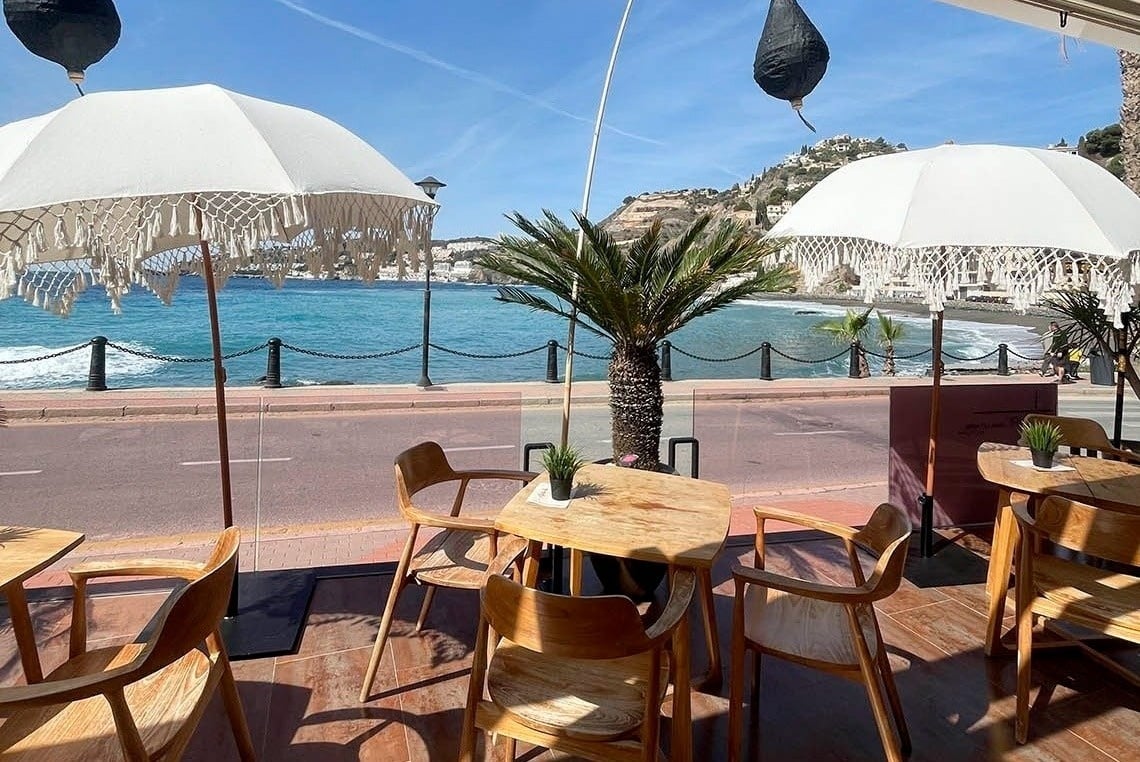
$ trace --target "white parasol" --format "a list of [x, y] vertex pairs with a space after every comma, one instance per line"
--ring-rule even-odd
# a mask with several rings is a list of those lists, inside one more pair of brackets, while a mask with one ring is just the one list
[[277, 284], [299, 262], [314, 274], [346, 268], [368, 281], [392, 258], [427, 249], [436, 204], [376, 150], [343, 127], [313, 112], [237, 94], [209, 84], [182, 88], [90, 94], [55, 112], [0, 127], [0, 299], [15, 295], [65, 316], [79, 293], [91, 285], [105, 289], [116, 311], [129, 288], [140, 285], [168, 302], [182, 274], [193, 272], [205, 277], [213, 343], [224, 523], [233, 525], [221, 344], [214, 291], [235, 269], [257, 270]]
[[947, 3], [1058, 33], [1067, 37], [1079, 38], [1134, 52], [1140, 52], [1140, 0], [942, 0]]
[[1104, 310], [1119, 327], [1121, 313], [1130, 310], [1140, 270], [1140, 198], [1095, 162], [1059, 151], [989, 145], [948, 145], [863, 159], [840, 168], [809, 191], [768, 233], [769, 237], [790, 239], [781, 257], [799, 267], [807, 291], [817, 289], [835, 268], [846, 264], [858, 275], [868, 303], [893, 283], [903, 282], [920, 292], [933, 314], [933, 389], [922, 535], [923, 555], [929, 555], [934, 491], [934, 467], [938, 426], [943, 308], [946, 300], [966, 284], [992, 284], [1008, 292], [1015, 307], [1024, 309], [1050, 290], [1086, 287], [1099, 295]]

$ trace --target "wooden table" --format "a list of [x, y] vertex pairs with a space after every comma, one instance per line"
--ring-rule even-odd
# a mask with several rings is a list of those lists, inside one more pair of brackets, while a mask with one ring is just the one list
[[[580, 594], [583, 553], [592, 552], [692, 569], [697, 573], [710, 662], [705, 684], [718, 686], [722, 676], [711, 579], [711, 569], [726, 539], [731, 516], [730, 494], [726, 486], [713, 482], [594, 463], [580, 469], [575, 479], [576, 491], [585, 485], [587, 495], [574, 498], [566, 508], [550, 508], [527, 501], [533, 490], [548, 482], [545, 473], [519, 491], [496, 518], [496, 529], [531, 540], [523, 577], [533, 586], [542, 543], [570, 548], [571, 594]], [[675, 760], [688, 759], [691, 752], [691, 720], [688, 627], [678, 627], [674, 655], [677, 664], [673, 714]]]
[[14, 527], [0, 527], [0, 585], [7, 600], [13, 629], [27, 683], [42, 682], [43, 676], [23, 585], [24, 581], [46, 568], [84, 541], [84, 534], [61, 530]]
[[1027, 448], [1003, 444], [985, 443], [978, 448], [977, 465], [982, 477], [1000, 488], [989, 569], [987, 577], [988, 617], [985, 646], [986, 655], [994, 655], [1005, 650], [1001, 643], [1003, 613], [1009, 586], [1010, 569], [1020, 533], [1012, 511], [1012, 497], [1015, 492], [1027, 495], [1032, 500], [1049, 495], [1057, 495], [1097, 506], [1125, 512], [1140, 513], [1140, 467], [1120, 461], [1058, 454], [1056, 463], [1074, 469], [1062, 471], [1044, 471], [1014, 464], [1014, 461], [1028, 461], [1032, 456]]

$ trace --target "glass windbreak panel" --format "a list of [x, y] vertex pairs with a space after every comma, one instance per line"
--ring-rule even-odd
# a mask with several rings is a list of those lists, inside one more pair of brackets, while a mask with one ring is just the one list
[[757, 500], [770, 497], [835, 492], [880, 487], [885, 496], [888, 460], [888, 396], [760, 399], [738, 389], [709, 387], [696, 392], [694, 406], [694, 430], [701, 443], [701, 477], [727, 484], [734, 496]]
[[[579, 449], [585, 459], [591, 461], [607, 459], [614, 457], [612, 441], [610, 411], [607, 395], [591, 391], [587, 393], [576, 394], [571, 405], [568, 442]], [[524, 447], [529, 443], [559, 443], [562, 423], [561, 395], [552, 394], [546, 398], [525, 400], [522, 409], [521, 441]], [[662, 463], [668, 458], [668, 440], [672, 437], [693, 437], [693, 399], [690, 391], [671, 392], [666, 384], [661, 446]], [[683, 474], [689, 474], [689, 446], [679, 446], [677, 468]], [[531, 470], [541, 470], [541, 451], [534, 451], [531, 456]]]
[[[398, 453], [423, 441], [438, 441], [455, 469], [517, 469], [519, 462], [519, 395], [489, 393], [469, 394], [456, 390], [377, 394], [366, 389], [343, 389], [326, 392], [318, 405], [316, 395], [291, 395], [286, 391], [266, 396], [268, 412], [263, 418], [259, 537], [261, 568], [325, 566], [397, 560], [407, 533], [408, 525], [397, 510], [393, 464]], [[519, 487], [519, 483], [478, 483], [470, 485], [463, 512], [486, 512], [500, 508]], [[417, 496], [417, 506], [447, 514], [456, 490], [440, 487]]]
[[[113, 420], [96, 417], [73, 417], [64, 422], [13, 423], [0, 431], [0, 478], [4, 494], [3, 522], [10, 525], [59, 528], [83, 532], [87, 537], [86, 550], [114, 552], [114, 543], [125, 539], [146, 540], [148, 550], [181, 544], [188, 535], [219, 532], [223, 525], [216, 422], [211, 408], [194, 415], [197, 405], [186, 403], [184, 416], [129, 416]], [[253, 468], [235, 464], [232, 469], [235, 521], [240, 524], [252, 519], [255, 485]], [[233, 457], [242, 458], [251, 453], [256, 432], [254, 420], [231, 420], [230, 441]], [[132, 398], [131, 403], [142, 408], [151, 403], [141, 398]], [[153, 404], [172, 407], [172, 399], [154, 399]]]

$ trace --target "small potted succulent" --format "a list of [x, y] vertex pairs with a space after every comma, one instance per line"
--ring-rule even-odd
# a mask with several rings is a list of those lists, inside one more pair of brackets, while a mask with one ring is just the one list
[[1031, 451], [1033, 465], [1039, 468], [1052, 468], [1055, 454], [1063, 441], [1062, 432], [1056, 424], [1046, 421], [1024, 421], [1020, 427], [1021, 435], [1020, 443], [1028, 447]]
[[551, 499], [561, 501], [570, 499], [574, 476], [577, 471], [584, 463], [578, 450], [569, 445], [551, 447], [544, 451], [542, 462], [544, 469], [548, 472], [551, 495]]

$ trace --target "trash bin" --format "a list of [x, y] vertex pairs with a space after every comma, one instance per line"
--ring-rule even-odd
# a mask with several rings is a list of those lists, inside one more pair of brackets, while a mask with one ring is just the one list
[[1115, 373], [1113, 358], [1100, 352], [1090, 354], [1090, 379], [1092, 384], [1111, 386], [1115, 384], [1114, 371]]

